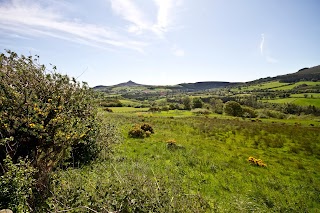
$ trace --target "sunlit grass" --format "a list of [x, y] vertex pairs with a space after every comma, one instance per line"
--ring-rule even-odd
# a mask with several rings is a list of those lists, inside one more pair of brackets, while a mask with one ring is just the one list
[[[317, 169], [320, 165], [320, 146], [315, 142], [320, 140], [319, 129], [315, 127], [307, 127], [292, 125], [284, 125], [280, 123], [252, 122], [248, 120], [210, 118], [192, 116], [173, 117], [161, 116], [166, 114], [174, 116], [175, 111], [159, 113], [153, 116], [120, 115], [110, 114], [110, 118], [118, 121], [122, 129], [125, 142], [118, 146], [115, 154], [126, 158], [119, 165], [125, 165], [131, 162], [146, 166], [152, 170], [156, 176], [166, 173], [191, 194], [200, 194], [205, 197], [212, 206], [222, 211], [241, 211], [245, 209], [259, 212], [266, 211], [311, 211], [319, 208], [316, 194], [320, 184], [320, 173]], [[133, 123], [149, 122], [154, 128], [155, 134], [149, 138], [141, 139], [127, 138], [127, 132]], [[248, 163], [248, 156], [253, 156], [264, 160], [262, 161], [269, 166], [265, 168], [254, 167]], [[170, 139], [184, 149], [171, 150], [167, 148], [167, 143]]]
[[127, 113], [134, 112], [145, 112], [149, 110], [149, 108], [141, 108], [125, 107], [109, 107], [109, 109], [110, 109], [115, 113], [125, 113], [129, 112]]
[[320, 107], [320, 99], [314, 98], [280, 98], [282, 99], [277, 99], [265, 100], [265, 102], [276, 103], [290, 103], [302, 106], [307, 106], [312, 105], [316, 107]]
[[288, 85], [275, 88], [271, 89], [274, 90], [290, 90], [297, 86], [304, 84], [308, 85], [309, 86], [313, 86], [320, 85], [320, 83], [318, 82], [305, 81], [302, 81]]

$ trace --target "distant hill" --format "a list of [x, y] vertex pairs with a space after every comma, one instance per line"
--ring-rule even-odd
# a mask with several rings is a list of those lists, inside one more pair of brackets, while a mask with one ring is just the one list
[[128, 81], [128, 82], [117, 84], [118, 85], [106, 86], [100, 85], [93, 88], [95, 90], [105, 91], [114, 89], [127, 88], [141, 87], [141, 90], [145, 91], [148, 90], [164, 89], [186, 91], [195, 91], [213, 89], [217, 88], [221, 88], [237, 84], [240, 84], [238, 83], [223, 82], [211, 81], [205, 82], [187, 83], [183, 83], [176, 85], [169, 86], [165, 86], [145, 85], [136, 83], [132, 81]]
[[[115, 90], [130, 91], [134, 90], [136, 92], [143, 91], [144, 93], [152, 91], [196, 91], [214, 89], [240, 85], [244, 83], [229, 82], [209, 81], [190, 83], [182, 83], [177, 85], [167, 86], [145, 85], [136, 83], [130, 80], [130, 81], [114, 85], [108, 86], [99, 85], [93, 88], [94, 90], [105, 91], [111, 91]], [[278, 81], [286, 83], [292, 83], [302, 81], [320, 81], [320, 65], [315, 67], [307, 68], [303, 68], [296, 72], [291, 74], [281, 75], [274, 77], [263, 78], [245, 83], [250, 85], [262, 83], [270, 81]]]
[[99, 85], [92, 88], [95, 90], [104, 91], [113, 89], [114, 88], [120, 88], [124, 87], [122, 88], [129, 87], [136, 87], [140, 86], [143, 87], [147, 87], [147, 85], [144, 85], [136, 83], [130, 80], [130, 81], [109, 86]]
[[279, 81], [285, 83], [292, 83], [302, 81], [320, 81], [320, 65], [318, 66], [317, 66], [309, 68], [305, 68], [301, 69], [298, 71], [297, 72], [284, 75], [281, 75], [274, 77], [263, 78], [249, 82], [246, 82], [250, 84], [259, 83], [271, 81]]
[[128, 87], [141, 86], [145, 86], [147, 85], [138, 84], [130, 80], [130, 81], [123, 83], [118, 84], [111, 87]]
[[208, 82], [203, 82], [189, 83], [185, 83], [179, 84], [183, 89], [190, 90], [205, 90], [217, 88], [220, 88], [235, 85], [240, 83], [223, 82], [211, 81], [206, 81]]

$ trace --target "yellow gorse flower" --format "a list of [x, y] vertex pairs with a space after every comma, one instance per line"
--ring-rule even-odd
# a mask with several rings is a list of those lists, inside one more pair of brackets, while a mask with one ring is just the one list
[[262, 167], [266, 167], [267, 166], [261, 159], [257, 159], [253, 157], [250, 156], [248, 159], [248, 161], [252, 164]]

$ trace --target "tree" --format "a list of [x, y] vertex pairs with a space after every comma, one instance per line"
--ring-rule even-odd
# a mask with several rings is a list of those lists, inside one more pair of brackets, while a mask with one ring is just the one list
[[186, 96], [182, 98], [182, 102], [184, 106], [185, 111], [186, 110], [191, 110], [191, 100], [189, 96]]
[[196, 108], [202, 108], [203, 106], [203, 100], [202, 102], [201, 98], [195, 97], [197, 98], [193, 98], [193, 106], [194, 110]]
[[225, 103], [224, 108], [224, 112], [228, 115], [240, 117], [242, 116], [243, 112], [241, 105], [237, 102], [233, 101], [229, 101]]
[[220, 99], [213, 98], [211, 99], [210, 100], [210, 104], [213, 112], [220, 114], [224, 113], [223, 112], [223, 107], [224, 105], [222, 100]]

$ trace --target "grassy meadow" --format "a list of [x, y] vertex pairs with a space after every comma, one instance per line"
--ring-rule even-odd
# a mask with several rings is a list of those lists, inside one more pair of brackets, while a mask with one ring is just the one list
[[270, 81], [272, 82], [267, 82], [254, 85], [247, 86], [243, 86], [241, 89], [245, 91], [259, 90], [261, 89], [278, 90], [291, 90], [300, 85], [304, 85], [313, 86], [319, 85], [319, 82], [303, 81], [298, 82], [294, 83], [282, 83], [278, 81]]
[[[154, 206], [154, 212], [317, 212], [320, 207], [320, 142], [319, 127], [314, 127], [280, 123], [263, 122], [222, 117], [194, 116], [190, 114], [180, 114], [176, 111], [164, 112], [159, 113], [123, 112], [113, 109], [114, 113], [101, 112], [106, 123], [111, 122], [118, 128], [122, 138], [121, 142], [114, 145], [112, 153], [105, 161], [96, 163], [80, 169], [73, 169], [57, 173], [55, 181], [64, 184], [64, 189], [57, 187], [59, 196], [54, 198], [68, 207], [75, 204], [66, 200], [71, 189], [81, 186], [76, 197], [81, 198], [76, 206], [86, 206], [95, 209], [103, 209], [107, 202], [114, 202], [115, 209], [125, 209], [120, 202], [124, 197], [129, 197], [132, 202], [140, 202], [144, 198], [146, 203], [138, 203], [137, 206]], [[128, 132], [134, 125], [148, 123], [154, 128], [154, 134], [146, 138], [128, 138]], [[248, 161], [249, 157], [261, 159], [266, 166], [259, 166]]]
[[277, 99], [265, 100], [266, 102], [275, 103], [290, 103], [302, 106], [307, 106], [312, 105], [319, 108], [320, 106], [320, 98], [309, 98], [295, 97], [297, 98], [291, 97], [293, 98], [281, 98]]

